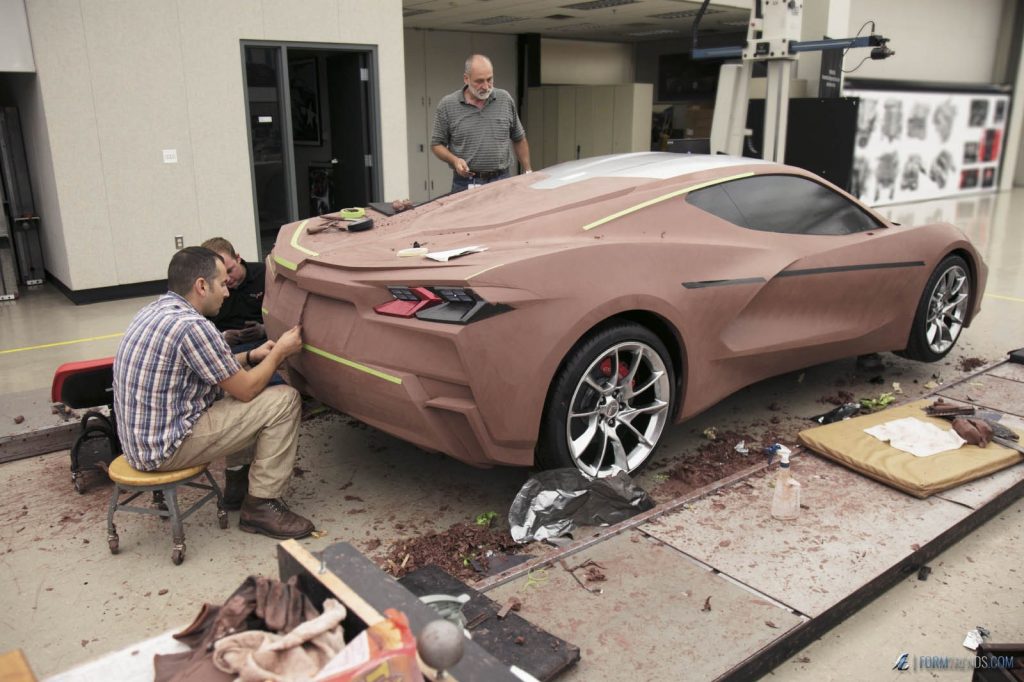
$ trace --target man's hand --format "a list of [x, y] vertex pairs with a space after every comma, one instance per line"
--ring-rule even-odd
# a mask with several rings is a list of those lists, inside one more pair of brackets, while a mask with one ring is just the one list
[[275, 345], [275, 341], [269, 340], [263, 344], [249, 351], [249, 357], [253, 365], [259, 364], [261, 362], [268, 356]]
[[242, 343], [241, 336], [243, 330], [237, 329], [230, 329], [224, 331], [222, 334], [225, 341], [229, 346], [234, 346]]
[[266, 336], [264, 325], [254, 320], [246, 321], [244, 329], [237, 330], [241, 342], [244, 343], [254, 342]]
[[472, 175], [469, 169], [468, 164], [463, 158], [455, 157], [452, 167], [457, 174], [462, 177], [471, 177]]
[[301, 326], [297, 325], [283, 333], [274, 346], [274, 349], [279, 353], [281, 358], [286, 358], [299, 353], [302, 349]]

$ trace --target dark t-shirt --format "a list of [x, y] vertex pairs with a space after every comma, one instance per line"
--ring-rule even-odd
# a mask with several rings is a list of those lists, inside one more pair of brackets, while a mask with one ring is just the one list
[[263, 322], [262, 305], [265, 288], [265, 264], [245, 262], [247, 272], [245, 278], [237, 288], [230, 290], [229, 298], [225, 299], [219, 312], [216, 316], [210, 318], [218, 330], [223, 331], [230, 329], [242, 329], [247, 321]]

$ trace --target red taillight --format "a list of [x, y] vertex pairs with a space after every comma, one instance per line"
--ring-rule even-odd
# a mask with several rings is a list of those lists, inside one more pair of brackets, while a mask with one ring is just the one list
[[379, 314], [406, 318], [410, 318], [423, 309], [442, 303], [441, 298], [425, 287], [413, 287], [415, 288], [393, 286], [388, 288], [394, 299], [374, 307], [374, 311]]

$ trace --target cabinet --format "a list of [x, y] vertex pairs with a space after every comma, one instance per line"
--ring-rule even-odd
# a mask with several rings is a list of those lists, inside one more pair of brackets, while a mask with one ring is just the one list
[[612, 85], [580, 85], [542, 86], [529, 89], [524, 124], [527, 128], [534, 170], [566, 161], [609, 154], [649, 150], [653, 94], [653, 84], [631, 83]]

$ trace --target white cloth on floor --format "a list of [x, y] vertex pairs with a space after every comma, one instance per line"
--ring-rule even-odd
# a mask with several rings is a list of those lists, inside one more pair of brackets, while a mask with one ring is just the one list
[[919, 457], [927, 457], [935, 454], [960, 448], [966, 441], [951, 429], [945, 430], [931, 423], [912, 417], [907, 417], [890, 421], [864, 430], [868, 434], [882, 441], [888, 441], [892, 447]]

